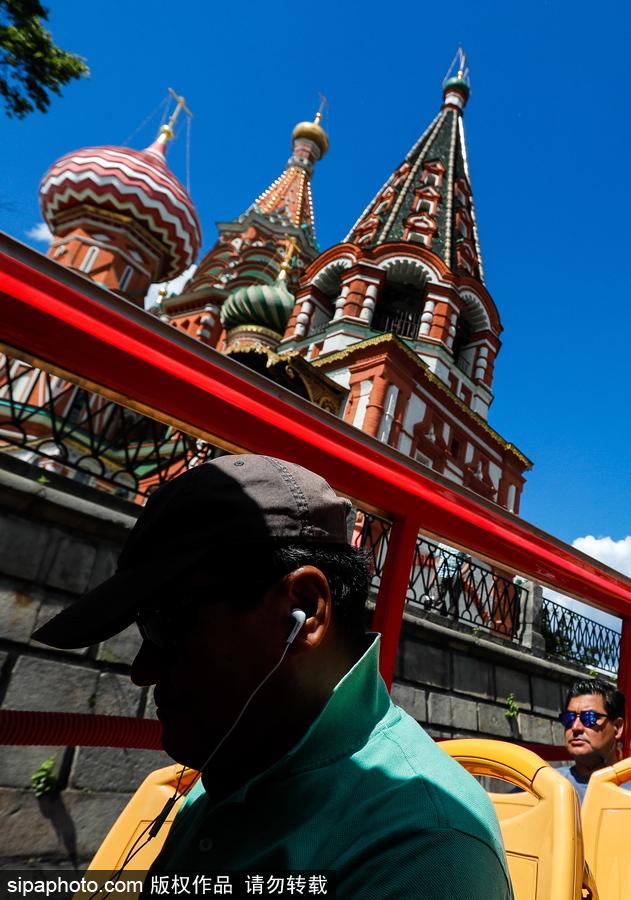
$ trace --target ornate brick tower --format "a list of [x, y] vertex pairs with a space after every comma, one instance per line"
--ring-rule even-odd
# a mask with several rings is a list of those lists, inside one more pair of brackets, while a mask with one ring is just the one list
[[166, 143], [174, 135], [173, 126], [181, 108], [185, 108], [183, 98], [178, 98], [178, 105], [168, 124], [163, 126], [156, 141], [144, 151], [108, 146], [83, 149], [67, 154], [56, 161], [45, 175], [40, 186], [40, 201], [43, 215], [54, 235], [48, 254], [61, 264], [77, 270], [93, 280], [142, 306], [147, 289], [151, 283], [170, 280], [185, 271], [196, 258], [201, 242], [201, 232], [195, 208], [184, 187], [167, 167], [165, 155]]
[[495, 358], [500, 347], [501, 322], [494, 303], [485, 286], [468, 165], [462, 116], [470, 91], [463, 53], [458, 54], [456, 74], [443, 83], [443, 108], [361, 215], [344, 242], [327, 250], [307, 268], [279, 350], [296, 350], [350, 393], [343, 416], [347, 421], [516, 513], [529, 460], [487, 424]]
[[[268, 346], [278, 345], [293, 306], [293, 297], [305, 267], [318, 256], [319, 251], [316, 243], [310, 183], [315, 163], [328, 151], [328, 137], [319, 123], [321, 116], [319, 112], [314, 122], [301, 122], [293, 130], [291, 155], [284, 171], [243, 214], [233, 221], [217, 223], [220, 238], [202, 260], [180, 296], [162, 298], [159, 311], [166, 321], [189, 332], [211, 346], [224, 347], [225, 330], [218, 313], [228, 297], [237, 297], [230, 305], [232, 312], [226, 320], [227, 331], [237, 325], [242, 337], [252, 325], [254, 339]], [[280, 296], [275, 282], [281, 275]], [[253, 316], [250, 322], [246, 313], [248, 308]], [[249, 299], [243, 292], [251, 292]]]

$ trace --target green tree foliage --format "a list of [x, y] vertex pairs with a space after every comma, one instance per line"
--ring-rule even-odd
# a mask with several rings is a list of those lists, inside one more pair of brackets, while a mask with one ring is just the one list
[[46, 113], [50, 103], [50, 92], [61, 96], [61, 87], [72, 80], [89, 74], [88, 68], [79, 56], [62, 50], [53, 43], [52, 36], [42, 25], [42, 20], [48, 20], [48, 11], [36, 0], [0, 0], [0, 94], [4, 100], [7, 114], [11, 117], [22, 118], [36, 109]]

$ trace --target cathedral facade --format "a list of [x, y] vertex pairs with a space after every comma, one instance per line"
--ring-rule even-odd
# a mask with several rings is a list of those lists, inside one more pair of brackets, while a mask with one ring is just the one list
[[[444, 82], [442, 104], [435, 118], [360, 215], [343, 241], [321, 252], [316, 244], [310, 182], [317, 164], [330, 148], [319, 116], [296, 125], [291, 138], [291, 154], [281, 175], [234, 221], [218, 223], [219, 236], [179, 295], [162, 290], [153, 314], [209, 346], [236, 359], [447, 478], [516, 514], [530, 461], [489, 425], [494, 369], [502, 328], [497, 308], [486, 287], [462, 119], [470, 91], [463, 60], [461, 68]], [[40, 185], [41, 210], [54, 235], [47, 255], [140, 306], [150, 283], [168, 283], [195, 262], [201, 243], [201, 230], [193, 202], [166, 164], [165, 148], [184, 102], [180, 97], [176, 111], [153, 144], [143, 151], [107, 146], [71, 151], [53, 164]], [[22, 396], [43, 389], [36, 371], [20, 371]], [[61, 412], [65, 415], [78, 399], [69, 388]], [[100, 402], [96, 397], [91, 422], [98, 429]], [[39, 422], [38, 441], [46, 437], [46, 425]]]

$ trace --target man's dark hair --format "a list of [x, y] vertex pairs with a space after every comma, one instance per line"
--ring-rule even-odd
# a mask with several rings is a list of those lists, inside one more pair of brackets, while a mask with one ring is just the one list
[[242, 607], [255, 605], [271, 585], [289, 573], [303, 566], [311, 565], [321, 570], [330, 585], [334, 618], [344, 638], [353, 644], [365, 631], [365, 611], [371, 577], [370, 556], [366, 550], [345, 544], [318, 543], [275, 544], [256, 547], [238, 548], [238, 553], [227, 547], [221, 556], [222, 570], [238, 574], [238, 587], [234, 594], [235, 603]]
[[619, 718], [624, 718], [625, 712], [625, 696], [615, 685], [602, 679], [588, 679], [575, 682], [570, 688], [567, 693], [565, 706], [567, 708], [571, 699], [581, 696], [593, 694], [601, 696], [603, 700], [603, 705], [609, 719], [613, 720]]

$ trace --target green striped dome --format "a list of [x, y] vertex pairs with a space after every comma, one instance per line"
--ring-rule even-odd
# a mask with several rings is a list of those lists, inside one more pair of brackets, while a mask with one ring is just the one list
[[284, 332], [287, 323], [294, 307], [295, 299], [281, 280], [272, 285], [258, 284], [240, 288], [230, 294], [221, 308], [220, 317], [223, 327], [229, 330], [241, 325], [258, 325], [272, 330], [280, 334]]

